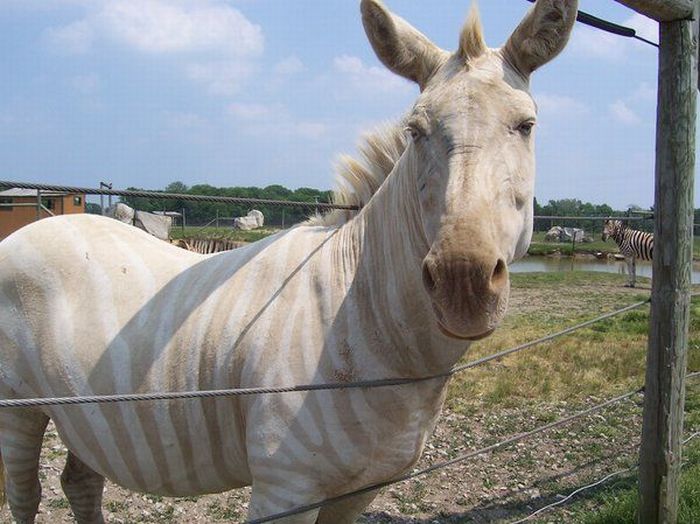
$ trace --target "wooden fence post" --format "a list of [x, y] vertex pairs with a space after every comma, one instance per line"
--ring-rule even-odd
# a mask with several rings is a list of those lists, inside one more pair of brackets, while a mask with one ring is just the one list
[[648, 347], [642, 442], [640, 453], [639, 523], [676, 523], [677, 515], [683, 420], [691, 280], [694, 185], [697, 75], [697, 58], [692, 20], [660, 22], [659, 82], [656, 141], [655, 232], [651, 315]]

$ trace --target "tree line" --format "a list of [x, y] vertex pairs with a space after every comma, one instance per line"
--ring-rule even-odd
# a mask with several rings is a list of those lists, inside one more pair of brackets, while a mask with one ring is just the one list
[[[569, 199], [549, 200], [547, 204], [541, 206], [535, 198], [534, 205], [534, 216], [604, 217], [617, 216], [623, 217], [628, 216], [640, 216], [633, 213], [637, 211], [644, 211], [640, 207], [631, 203], [626, 210], [615, 210], [607, 204], [594, 204], [576, 199]], [[535, 219], [534, 231], [546, 231], [555, 225], [580, 228], [589, 233], [598, 233], [603, 231], [603, 220], [576, 220], [558, 221], [554, 219]], [[645, 220], [636, 221], [631, 225], [636, 229], [653, 231], [653, 220]]]
[[[135, 209], [148, 212], [161, 211], [185, 212], [187, 225], [205, 225], [218, 216], [221, 224], [231, 224], [222, 219], [244, 216], [254, 208], [263, 213], [266, 224], [281, 226], [286, 226], [301, 222], [314, 213], [314, 208], [266, 205], [197, 202], [175, 199], [171, 200], [136, 197], [121, 197], [121, 201]], [[206, 184], [200, 184], [189, 187], [180, 181], [169, 184], [164, 188], [164, 192], [191, 195], [208, 195], [290, 201], [329, 203], [331, 199], [331, 191], [325, 191], [304, 187], [292, 190], [280, 185], [271, 185], [263, 188], [257, 187], [217, 187]], [[132, 191], [139, 188], [127, 188]]]

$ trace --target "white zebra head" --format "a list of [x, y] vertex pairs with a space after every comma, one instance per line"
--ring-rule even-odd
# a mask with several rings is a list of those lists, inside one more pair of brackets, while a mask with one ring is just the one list
[[363, 20], [368, 37], [379, 58], [389, 69], [417, 83], [422, 91], [406, 122], [411, 139], [406, 153], [415, 166], [423, 226], [430, 248], [423, 262], [423, 282], [432, 302], [438, 324], [444, 334], [456, 338], [475, 340], [490, 334], [502, 318], [507, 306], [510, 286], [507, 264], [525, 254], [531, 238], [535, 166], [533, 129], [536, 118], [536, 106], [529, 93], [529, 76], [536, 69], [556, 56], [566, 44], [577, 13], [577, 0], [539, 0], [501, 49], [489, 49], [484, 42], [477, 11], [473, 9], [460, 37], [458, 50], [452, 53], [442, 50], [401, 18], [390, 13], [379, 0], [362, 0]]

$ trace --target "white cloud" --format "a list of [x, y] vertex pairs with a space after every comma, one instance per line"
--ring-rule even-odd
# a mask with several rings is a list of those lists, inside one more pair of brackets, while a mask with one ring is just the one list
[[657, 98], [657, 92], [656, 88], [651, 86], [647, 82], [642, 82], [635, 90], [630, 96], [630, 100], [636, 102], [655, 102]]
[[232, 95], [239, 91], [242, 86], [248, 78], [252, 75], [254, 68], [249, 62], [245, 61], [228, 60], [226, 61], [216, 61], [204, 63], [192, 63], [186, 67], [186, 74], [188, 78], [204, 86], [210, 94], [219, 95]]
[[261, 27], [253, 24], [239, 11], [229, 6], [205, 1], [184, 4], [165, 0], [141, 0], [137, 2], [121, 0], [113, 0], [105, 3], [105, 8], [97, 15], [97, 23], [105, 27], [116, 41], [145, 52], [153, 53], [213, 51], [235, 56], [248, 56], [262, 51], [264, 43]]
[[579, 24], [576, 28], [572, 35], [570, 45], [572, 52], [589, 57], [606, 60], [619, 61], [626, 55], [626, 38], [618, 36]]
[[588, 113], [589, 109], [583, 102], [568, 96], [549, 93], [538, 93], [533, 96], [539, 108], [540, 113], [548, 114], [558, 116], [579, 116]]
[[322, 122], [296, 119], [281, 105], [269, 105], [254, 103], [233, 103], [228, 106], [227, 113], [238, 123], [242, 125], [247, 133], [257, 136], [296, 136], [316, 140], [321, 138], [329, 132], [329, 126]]
[[335, 58], [333, 62], [333, 67], [335, 72], [340, 74], [343, 80], [348, 83], [353, 90], [366, 91], [381, 93], [409, 92], [413, 89], [413, 85], [409, 82], [385, 69], [375, 66], [368, 66], [364, 64], [360, 58], [348, 55], [342, 55]]
[[221, 0], [101, 0], [97, 2], [80, 3], [84, 8], [84, 17], [64, 26], [48, 29], [46, 37], [53, 50], [68, 53], [85, 53], [92, 49], [98, 41], [122, 46], [135, 52], [159, 55], [184, 55], [190, 58], [190, 63], [184, 70], [187, 77], [204, 86], [210, 94], [230, 95], [236, 92], [249, 77], [254, 69], [252, 61], [263, 52], [264, 36], [261, 27], [251, 22], [239, 11]]
[[627, 104], [624, 100], [617, 100], [613, 103], [609, 105], [609, 111], [613, 117], [620, 122], [626, 125], [636, 125], [641, 123], [641, 119]]
[[50, 29], [47, 34], [52, 43], [69, 51], [73, 50], [84, 51], [98, 39], [106, 39], [138, 51], [150, 53], [191, 53], [212, 52], [227, 56], [248, 56], [260, 53], [265, 45], [262, 29], [248, 20], [241, 12], [223, 3], [213, 0], [188, 1], [176, 0], [141, 0], [137, 2], [122, 0], [102, 0], [104, 1], [86, 5], [87, 12], [84, 18], [62, 27]]

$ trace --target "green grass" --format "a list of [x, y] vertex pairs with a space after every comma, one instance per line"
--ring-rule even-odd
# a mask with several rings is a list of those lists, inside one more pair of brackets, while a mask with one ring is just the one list
[[[548, 401], [580, 400], [592, 395], [612, 394], [639, 386], [643, 383], [649, 306], [644, 306], [637, 310], [629, 312], [513, 356], [474, 369], [452, 380], [448, 406], [462, 412], [483, 404], [505, 407], [534, 400]], [[624, 276], [602, 273], [564, 272], [556, 273], [512, 274], [512, 297], [509, 312], [501, 327], [491, 337], [473, 345], [464, 359], [468, 361], [533, 340], [597, 316], [647, 298], [649, 291], [623, 288]], [[693, 318], [700, 325], [700, 305], [694, 308]], [[648, 285], [648, 280], [641, 280], [639, 284]]]
[[[532, 401], [581, 401], [590, 396], [611, 396], [640, 386], [644, 381], [649, 315], [649, 307], [645, 305], [636, 310], [630, 311], [515, 355], [476, 368], [455, 377], [451, 382], [447, 405], [453, 410], [466, 413], [480, 407], [507, 407], [526, 404]], [[501, 327], [490, 337], [473, 345], [463, 360], [468, 361], [527, 342], [649, 297], [648, 279], [641, 279], [640, 284], [648, 289], [630, 289], [624, 287], [625, 275], [582, 272], [553, 273], [512, 274], [512, 296], [509, 311]], [[689, 341], [688, 370], [700, 370], [700, 299], [695, 299], [691, 308], [691, 335]]]
[[254, 242], [275, 233], [280, 229], [273, 227], [265, 227], [260, 229], [248, 231], [239, 230], [228, 227], [212, 227], [214, 226], [202, 227], [189, 226], [184, 229], [176, 227], [171, 230], [171, 238], [175, 239], [188, 238], [223, 238], [241, 242]]
[[[571, 521], [586, 524], [635, 524], [637, 520], [638, 496], [637, 471], [635, 470], [603, 486], [592, 494], [582, 495], [584, 498], [568, 509]], [[694, 524], [700, 522], [700, 441], [696, 439], [687, 444], [683, 451], [683, 466], [680, 485], [678, 524]], [[700, 429], [696, 422], [691, 422], [692, 417], [697, 416], [697, 408], [700, 404], [700, 384], [693, 384], [688, 387], [686, 406], [686, 433]]]
[[[571, 256], [573, 247], [571, 242], [564, 243], [556, 242], [545, 242], [545, 232], [534, 232], [531, 244], [528, 252], [531, 256], [559, 254], [566, 256]], [[575, 243], [575, 253], [618, 253], [619, 251], [614, 241], [609, 239], [606, 243], [602, 241], [599, 234], [594, 237], [593, 242], [585, 243]]]

